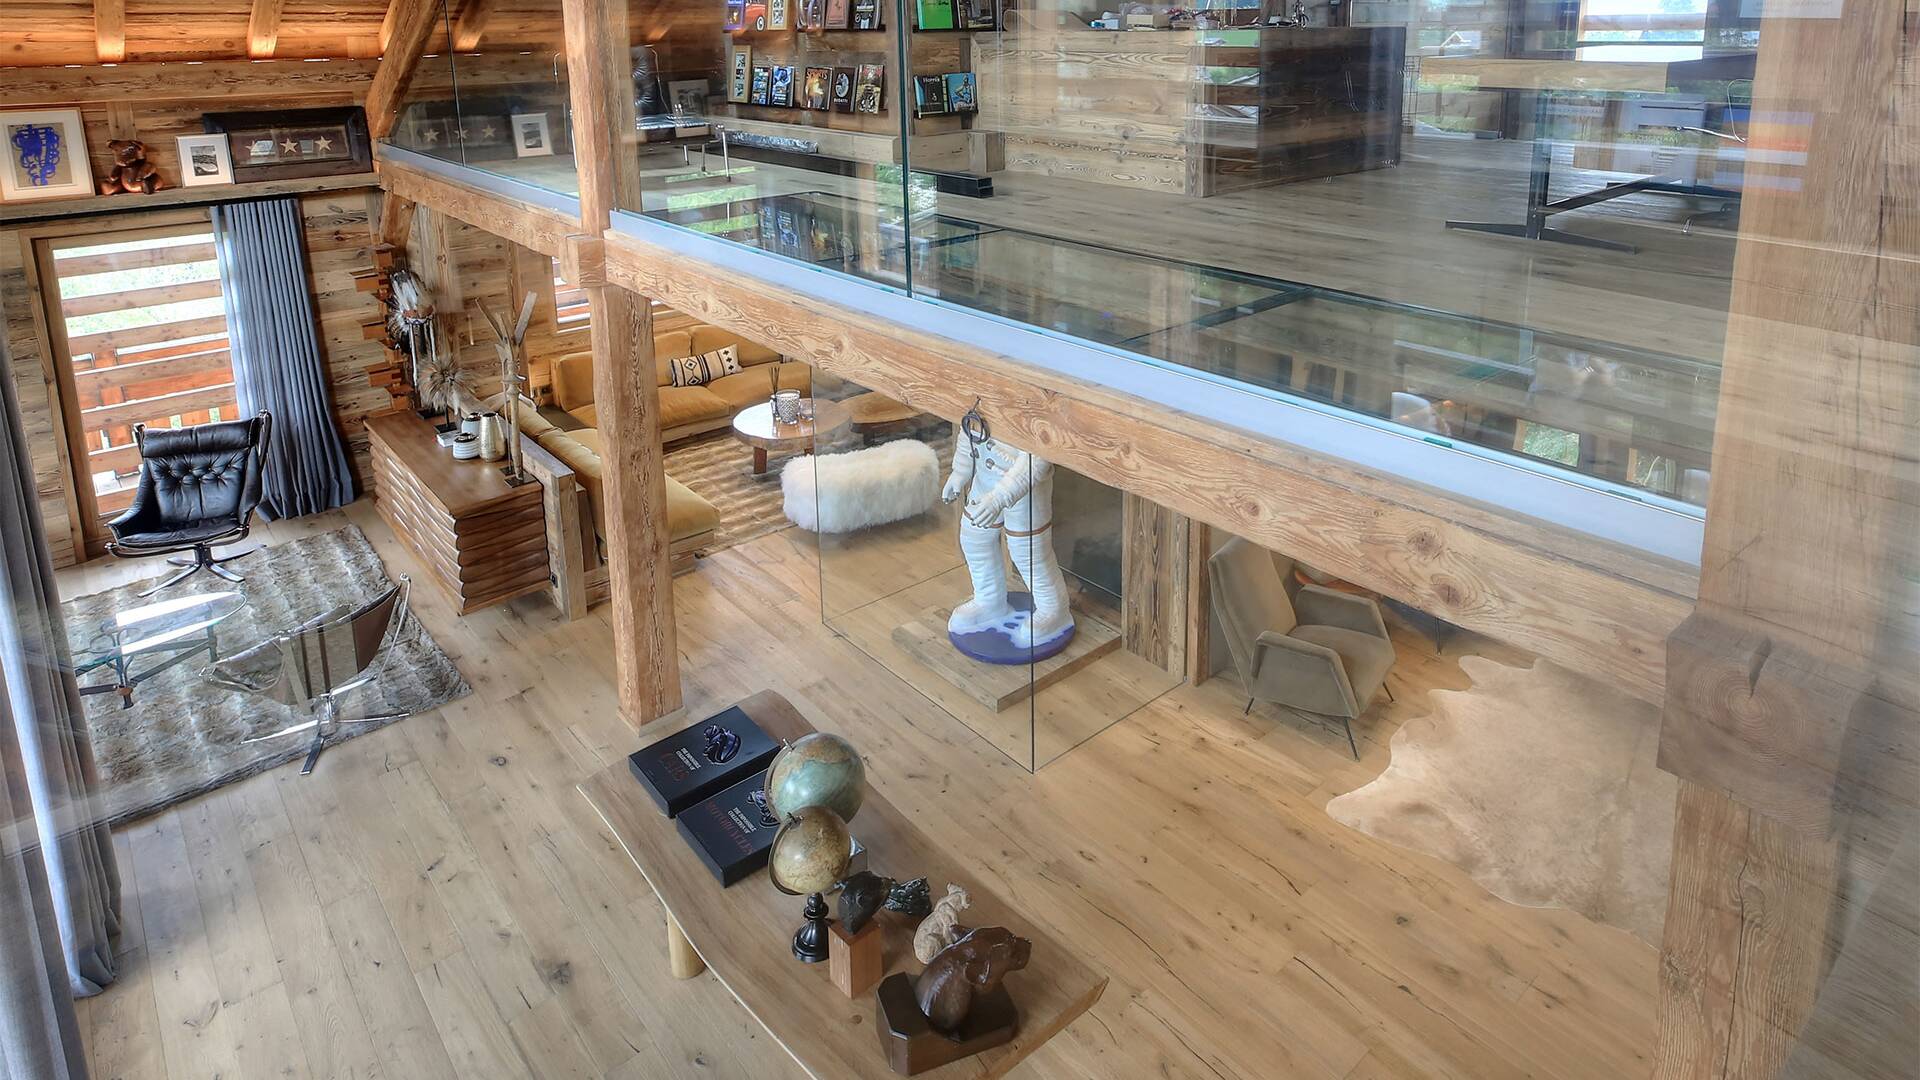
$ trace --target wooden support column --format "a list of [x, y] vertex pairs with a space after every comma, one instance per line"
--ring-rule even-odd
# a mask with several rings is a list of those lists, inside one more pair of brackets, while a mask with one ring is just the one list
[[382, 191], [376, 235], [377, 242], [404, 249], [413, 223], [416, 207], [415, 203], [390, 191]]
[[568, 78], [583, 235], [570, 237], [560, 257], [569, 281], [585, 288], [590, 303], [594, 393], [602, 447], [606, 544], [621, 712], [636, 727], [681, 707], [681, 696], [673, 605], [664, 465], [650, 301], [606, 282], [601, 237], [617, 207], [637, 207], [639, 187], [625, 5], [582, 0], [563, 0]]
[[[126, 59], [125, 19], [126, 15], [125, 0], [93, 0], [97, 58], [102, 63], [117, 63]], [[15, 18], [25, 18], [20, 14], [15, 14]]]
[[439, 0], [392, 0], [387, 17], [391, 25], [391, 35], [383, 25], [382, 59], [368, 88], [365, 109], [371, 137], [376, 140], [383, 138], [391, 131], [407, 89], [418, 66], [421, 53], [435, 28], [445, 25]]
[[1681, 778], [1662, 962], [1655, 1076], [1664, 1080], [1905, 1077], [1920, 1055], [1920, 672], [1920, 282], [1919, 40], [1898, 3], [1850, 5], [1835, 17], [1767, 17], [1762, 24], [1697, 609], [1670, 637], [1659, 765]]
[[1122, 603], [1122, 637], [1126, 649], [1172, 674], [1184, 676], [1187, 666], [1188, 519], [1137, 495], [1123, 494]]

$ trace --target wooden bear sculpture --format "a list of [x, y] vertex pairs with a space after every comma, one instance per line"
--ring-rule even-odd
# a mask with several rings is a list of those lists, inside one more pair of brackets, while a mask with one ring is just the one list
[[970, 931], [935, 956], [916, 979], [915, 998], [930, 1027], [952, 1038], [959, 1034], [977, 998], [994, 992], [1008, 973], [1026, 968], [1030, 958], [1031, 942], [1002, 927], [986, 927]]
[[110, 195], [123, 192], [151, 194], [164, 186], [157, 169], [147, 158], [145, 144], [139, 140], [114, 139], [108, 143], [114, 163], [106, 178], [100, 181], [99, 187], [101, 195]]

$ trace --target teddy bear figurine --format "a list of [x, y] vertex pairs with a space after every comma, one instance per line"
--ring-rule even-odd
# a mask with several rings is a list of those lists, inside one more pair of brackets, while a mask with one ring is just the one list
[[102, 195], [111, 195], [123, 192], [152, 194], [164, 186], [156, 166], [147, 159], [147, 150], [143, 141], [129, 139], [114, 139], [108, 143], [114, 162], [106, 178], [100, 181], [99, 190]]

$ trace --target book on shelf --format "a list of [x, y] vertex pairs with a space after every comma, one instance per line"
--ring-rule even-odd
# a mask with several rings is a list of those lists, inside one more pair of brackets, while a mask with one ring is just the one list
[[746, 0], [727, 0], [723, 28], [728, 33], [741, 31], [745, 29], [746, 10]]
[[827, 29], [848, 29], [850, 25], [850, 0], [826, 0], [824, 24]]
[[832, 110], [838, 112], [853, 112], [856, 69], [850, 66], [834, 67], [832, 72], [830, 98]]
[[955, 0], [956, 19], [963, 28], [974, 30], [988, 30], [995, 29], [997, 25], [995, 6], [995, 0]]
[[882, 28], [880, 0], [851, 0], [851, 30], [877, 30]]
[[750, 96], [750, 103], [757, 105], [769, 105], [769, 93], [771, 81], [771, 67], [767, 65], [755, 65], [752, 69], [752, 78]]
[[825, 111], [829, 106], [829, 82], [832, 69], [824, 67], [807, 67], [805, 71], [801, 104], [808, 109]]
[[751, 58], [752, 49], [748, 46], [735, 46], [731, 48], [730, 63], [730, 76], [727, 99], [731, 102], [745, 103], [750, 101], [752, 71]]
[[957, 113], [978, 111], [976, 75], [972, 72], [957, 72], [945, 74], [946, 94], [949, 112]]
[[955, 0], [914, 0], [917, 27], [922, 30], [949, 30], [955, 28]]
[[914, 91], [916, 114], [922, 116], [943, 114], [949, 112], [946, 95], [946, 82], [944, 74], [914, 76]]
[[858, 66], [858, 72], [855, 93], [855, 110], [862, 113], [878, 114], [884, 111], [884, 66], [877, 64], [863, 64]]
[[797, 68], [793, 65], [775, 65], [771, 70], [771, 82], [769, 96], [769, 104], [776, 107], [792, 107], [795, 103], [794, 96]]

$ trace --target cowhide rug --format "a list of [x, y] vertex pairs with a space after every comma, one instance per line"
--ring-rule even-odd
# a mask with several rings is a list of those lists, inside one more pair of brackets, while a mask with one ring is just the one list
[[1655, 768], [1659, 714], [1653, 706], [1542, 660], [1523, 670], [1470, 654], [1459, 661], [1474, 685], [1466, 691], [1431, 691], [1432, 714], [1405, 723], [1392, 737], [1390, 765], [1375, 781], [1331, 801], [1326, 810], [1334, 819], [1373, 836], [1456, 864], [1495, 895], [1522, 906], [1570, 908], [1596, 921], [1624, 929], [1657, 947], [1664, 918], [1677, 780]]
[[[209, 661], [203, 652], [158, 674], [134, 689], [131, 708], [123, 708], [117, 693], [83, 697], [106, 817], [113, 823], [135, 819], [306, 754], [311, 738], [301, 735], [249, 744], [245, 738], [291, 725], [295, 712], [265, 697], [219, 688], [203, 678]], [[231, 655], [344, 604], [354, 605], [376, 597], [390, 582], [384, 566], [360, 528], [351, 526], [262, 549], [229, 566], [247, 579], [237, 586], [203, 572], [144, 601], [136, 596], [153, 578], [63, 602], [62, 613], [75, 661], [93, 656], [99, 627], [118, 611], [182, 595], [229, 590], [243, 594], [247, 604], [216, 627], [222, 656]], [[449, 658], [411, 614], [376, 664], [377, 678], [342, 698], [342, 716], [424, 712], [468, 693], [470, 688]], [[343, 726], [330, 745], [384, 725]], [[81, 676], [82, 685], [111, 683], [111, 672], [102, 668]], [[147, 669], [155, 660], [145, 656], [134, 661], [135, 672]], [[161, 559], [153, 559], [154, 569], [172, 571]]]

